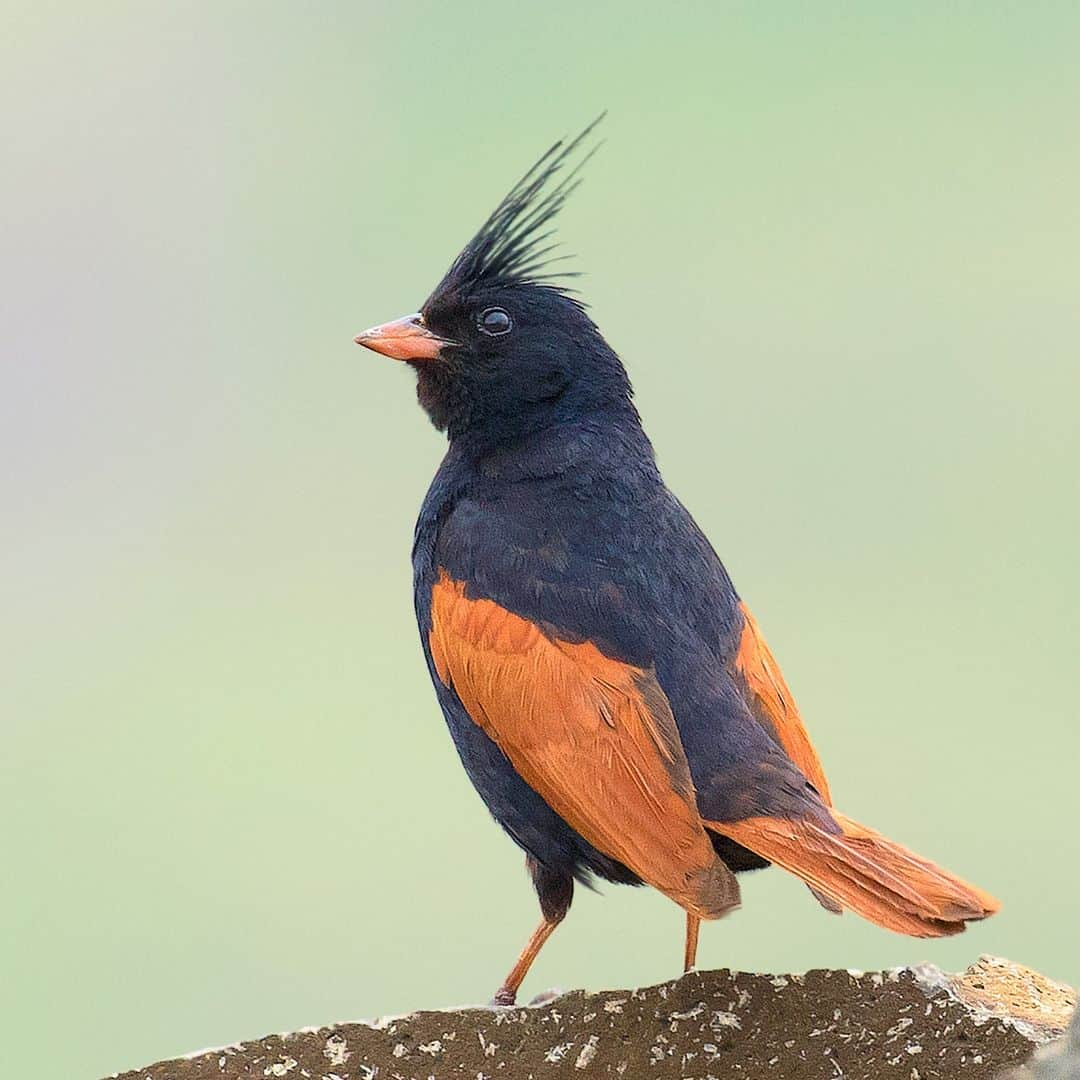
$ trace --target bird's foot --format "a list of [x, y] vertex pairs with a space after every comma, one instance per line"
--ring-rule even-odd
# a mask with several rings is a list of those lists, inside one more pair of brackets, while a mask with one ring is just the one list
[[[516, 991], [504, 986], [499, 989], [489, 1003], [489, 1007], [510, 1007], [516, 1005]], [[528, 1006], [539, 1006], [547, 1004], [561, 997], [566, 992], [559, 988], [551, 988], [535, 996], [528, 1002]]]

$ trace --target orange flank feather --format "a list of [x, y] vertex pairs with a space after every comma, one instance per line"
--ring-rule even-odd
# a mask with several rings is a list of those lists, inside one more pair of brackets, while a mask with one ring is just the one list
[[962, 932], [966, 922], [985, 918], [995, 913], [1000, 905], [994, 898], [879, 834], [833, 811], [832, 816], [843, 832], [834, 835], [811, 821], [759, 817], [733, 822], [706, 822], [707, 826], [800, 877], [818, 894], [882, 927], [916, 937], [940, 937]]
[[739, 892], [735, 877], [716, 854], [698, 813], [694, 786], [668, 701], [652, 672], [605, 657], [591, 642], [573, 643], [550, 636], [537, 625], [485, 599], [468, 599], [464, 584], [442, 573], [433, 589], [430, 646], [439, 680], [454, 690], [472, 719], [499, 745], [518, 773], [556, 812], [595, 847], [631, 870], [696, 916], [715, 919], [738, 905]]
[[790, 759], [813, 785], [826, 806], [832, 805], [828, 782], [822, 766], [801, 719], [797, 706], [778, 665], [747, 606], [740, 602], [744, 623], [734, 665], [747, 690], [747, 702], [754, 716], [779, 744]]

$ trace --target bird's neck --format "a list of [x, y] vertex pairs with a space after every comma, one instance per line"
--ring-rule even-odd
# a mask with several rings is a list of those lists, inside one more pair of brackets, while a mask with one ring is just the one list
[[461, 468], [486, 479], [513, 482], [573, 475], [598, 475], [610, 470], [635, 469], [656, 472], [653, 447], [642, 429], [638, 415], [631, 402], [626, 400], [558, 420], [511, 438], [495, 441], [467, 432], [451, 439], [449, 458], [454, 459]]

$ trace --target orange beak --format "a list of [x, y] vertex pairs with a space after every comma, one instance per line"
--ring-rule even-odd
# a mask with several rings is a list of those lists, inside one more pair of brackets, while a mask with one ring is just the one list
[[369, 329], [356, 336], [354, 340], [358, 344], [389, 357], [405, 361], [432, 360], [438, 357], [442, 348], [456, 343], [438, 336], [426, 327], [422, 315], [417, 313]]

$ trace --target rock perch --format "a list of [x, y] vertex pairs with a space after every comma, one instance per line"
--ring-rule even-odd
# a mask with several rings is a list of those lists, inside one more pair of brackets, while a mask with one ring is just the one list
[[[550, 1077], [609, 1077], [630, 1080], [925, 1080], [1004, 1077], [1065, 1031], [1076, 1003], [1076, 992], [1009, 961], [985, 957], [962, 974], [948, 975], [930, 966], [875, 973], [812, 971], [802, 975], [759, 975], [722, 970], [692, 973], [674, 982], [632, 991], [571, 992], [539, 1006], [423, 1012], [369, 1022], [349, 1023], [258, 1039], [119, 1074], [121, 1080], [233, 1080], [253, 1078], [308, 1080], [540, 1080]], [[1014, 1075], [1027, 1078], [1080, 1077], [1080, 1066], [1065, 1039], [1039, 1054], [1050, 1064], [1031, 1063]]]

